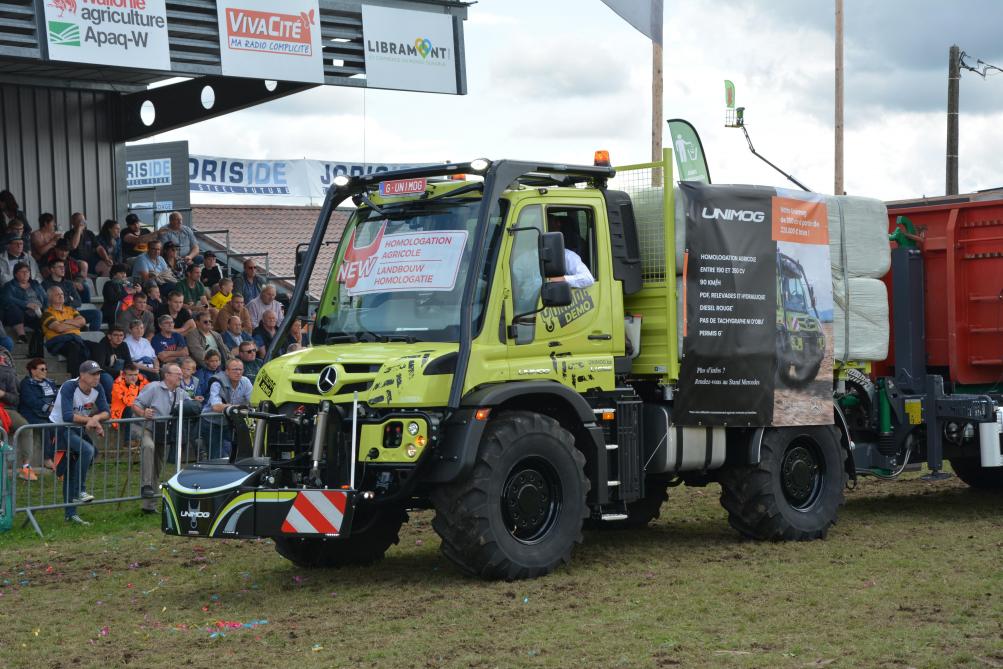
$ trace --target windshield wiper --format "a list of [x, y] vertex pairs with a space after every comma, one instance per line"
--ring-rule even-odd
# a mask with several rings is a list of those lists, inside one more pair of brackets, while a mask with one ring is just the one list
[[353, 333], [329, 333], [325, 336], [324, 343], [326, 344], [339, 342], [358, 343], [359, 339], [358, 336]]
[[[368, 206], [371, 210], [382, 216], [386, 217], [387, 215], [386, 211], [381, 208], [368, 198], [368, 197], [364, 191], [356, 194], [356, 199]], [[356, 202], [357, 206], [358, 202]]]
[[385, 342], [397, 341], [404, 342], [408, 344], [414, 344], [421, 340], [413, 335], [403, 334], [382, 334], [380, 335], [376, 335], [380, 341]]
[[428, 202], [449, 198], [476, 191], [480, 191], [483, 192], [483, 182], [476, 182], [440, 194], [433, 197], [429, 197], [421, 198], [421, 201]]

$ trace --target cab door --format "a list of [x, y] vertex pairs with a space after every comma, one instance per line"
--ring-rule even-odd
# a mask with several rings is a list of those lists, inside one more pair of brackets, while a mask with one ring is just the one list
[[[510, 372], [512, 380], [553, 379], [581, 392], [598, 387], [606, 389], [613, 388], [613, 324], [617, 322], [622, 329], [622, 318], [612, 319], [611, 278], [608, 244], [597, 232], [597, 209], [577, 202], [537, 198], [524, 200], [520, 209], [515, 212], [508, 230], [508, 293], [506, 303], [509, 326], [506, 330]], [[540, 288], [542, 284], [538, 254], [539, 235], [549, 229], [564, 234], [568, 270], [580, 260], [592, 277], [592, 284], [571, 288], [572, 300], [571, 305], [541, 309]], [[578, 283], [584, 282], [579, 272]]]

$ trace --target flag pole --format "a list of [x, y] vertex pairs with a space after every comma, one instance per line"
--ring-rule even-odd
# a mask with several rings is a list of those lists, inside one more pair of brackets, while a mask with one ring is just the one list
[[[663, 158], [662, 154], [663, 144], [662, 140], [663, 132], [663, 46], [660, 41], [652, 40], [652, 115], [651, 138], [651, 162], [660, 162]], [[662, 186], [662, 176], [660, 170], [654, 170], [652, 174], [652, 187]]]
[[834, 130], [835, 134], [834, 185], [834, 195], [841, 195], [845, 192], [844, 175], [844, 141], [843, 137], [844, 125], [844, 90], [843, 67], [843, 0], [835, 0], [835, 109]]

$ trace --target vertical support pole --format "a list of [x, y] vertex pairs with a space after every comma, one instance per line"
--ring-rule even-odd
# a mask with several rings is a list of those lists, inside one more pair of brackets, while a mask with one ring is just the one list
[[[652, 40], [652, 98], [651, 159], [653, 163], [663, 160], [663, 147], [662, 143], [663, 123], [663, 45], [659, 42]], [[652, 174], [652, 187], [659, 187], [660, 175]]]
[[958, 191], [959, 115], [960, 63], [960, 48], [954, 44], [949, 51], [948, 103], [947, 116], [946, 183], [946, 195], [956, 195]]
[[835, 136], [834, 175], [834, 195], [841, 195], [845, 192], [844, 177], [844, 145], [843, 141], [844, 119], [844, 81], [843, 58], [843, 0], [835, 0], [835, 111], [834, 128]]

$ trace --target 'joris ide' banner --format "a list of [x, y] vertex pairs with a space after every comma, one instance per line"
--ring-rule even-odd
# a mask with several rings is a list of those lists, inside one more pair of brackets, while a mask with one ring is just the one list
[[684, 275], [684, 343], [675, 421], [685, 425], [799, 425], [832, 423], [832, 298], [826, 205], [818, 194], [751, 186], [714, 186], [684, 181], [682, 187], [687, 205], [687, 253]]

